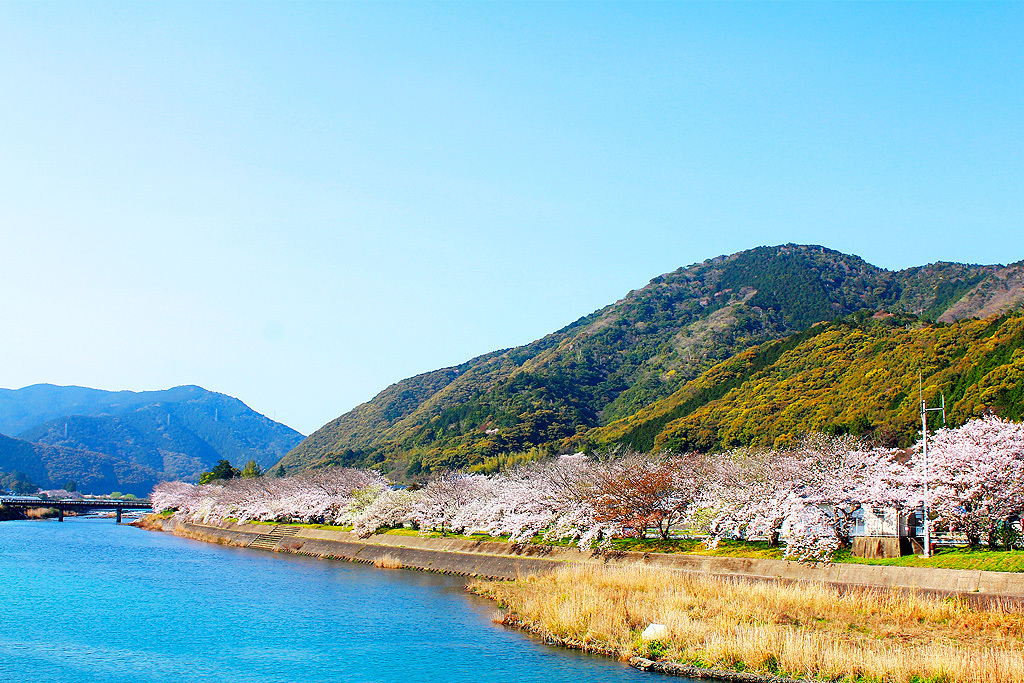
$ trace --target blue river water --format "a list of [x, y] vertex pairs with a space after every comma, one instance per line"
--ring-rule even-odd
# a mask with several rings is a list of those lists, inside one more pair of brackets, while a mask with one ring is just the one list
[[466, 593], [459, 578], [218, 546], [115, 524], [109, 519], [72, 519], [65, 521], [17, 521], [0, 523], [0, 681], [27, 679], [57, 683], [129, 681], [181, 683], [223, 681], [238, 683], [339, 682], [493, 682], [526, 683], [652, 681], [652, 674], [644, 674], [614, 660], [551, 647], [526, 634], [494, 624], [495, 604]]

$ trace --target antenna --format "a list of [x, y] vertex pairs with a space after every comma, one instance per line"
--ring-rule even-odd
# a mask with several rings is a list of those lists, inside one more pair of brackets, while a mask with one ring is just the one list
[[924, 495], [922, 506], [924, 520], [924, 557], [931, 557], [931, 525], [929, 515], [929, 487], [928, 482], [929, 478], [928, 465], [928, 440], [927, 413], [931, 411], [942, 411], [943, 427], [946, 425], [944, 391], [941, 395], [941, 407], [935, 408], [928, 408], [923, 395], [923, 371], [919, 371], [919, 393], [921, 410], [922, 432], [922, 441], [924, 476], [923, 475]]

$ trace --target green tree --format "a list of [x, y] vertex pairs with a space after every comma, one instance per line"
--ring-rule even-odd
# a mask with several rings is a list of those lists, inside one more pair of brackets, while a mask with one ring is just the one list
[[220, 459], [210, 472], [204, 472], [200, 475], [199, 484], [206, 484], [216, 480], [229, 480], [233, 478], [241, 476], [241, 471], [231, 465], [228, 459]]
[[241, 477], [249, 479], [257, 478], [263, 476], [264, 472], [255, 460], [249, 460], [246, 464], [241, 473]]
[[11, 488], [14, 493], [20, 495], [28, 495], [36, 493], [40, 488], [30, 481], [26, 479], [27, 480], [17, 480], [12, 483]]
[[18, 495], [27, 495], [35, 493], [40, 488], [32, 482], [26, 474], [18, 470], [15, 470], [9, 473], [0, 472], [0, 490], [6, 488]]
[[283, 465], [279, 465], [274, 471], [276, 477], [282, 477], [286, 476], [286, 471]]
[[77, 488], [77, 485], [75, 481], [72, 480], [65, 483], [63, 489], [69, 492], [75, 492]]

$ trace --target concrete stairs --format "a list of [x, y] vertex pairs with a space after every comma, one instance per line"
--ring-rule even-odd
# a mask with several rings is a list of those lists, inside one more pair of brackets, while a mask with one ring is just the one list
[[277, 525], [269, 533], [257, 535], [247, 546], [248, 547], [270, 550], [274, 550], [282, 539], [294, 536], [300, 531], [300, 527], [295, 526]]

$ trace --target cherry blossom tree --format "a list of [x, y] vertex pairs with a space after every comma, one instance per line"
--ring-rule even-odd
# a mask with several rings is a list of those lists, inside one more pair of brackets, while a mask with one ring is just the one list
[[[709, 532], [709, 547], [726, 538], [766, 538], [771, 545], [778, 545], [785, 530], [786, 555], [800, 560], [829, 560], [836, 548], [849, 543], [852, 518], [861, 506], [907, 508], [919, 504], [924, 476], [920, 445], [910, 459], [898, 450], [872, 447], [850, 437], [808, 435], [786, 452], [743, 448], [716, 455], [623, 453], [599, 461], [580, 453], [541, 460], [488, 476], [451, 472], [441, 473], [420, 490], [394, 490], [387, 479], [373, 471], [338, 468], [293, 477], [234, 479], [201, 485], [173, 482], [157, 485], [152, 496], [155, 511], [171, 510], [191, 520], [246, 520], [317, 522], [352, 526], [363, 537], [383, 528], [414, 524], [424, 531], [484, 533], [522, 543], [535, 539], [572, 541], [582, 549], [605, 544], [615, 536], [643, 534], [650, 526], [665, 540], [674, 526], [699, 524]], [[1024, 426], [988, 416], [955, 429], [940, 429], [932, 441], [928, 476], [932, 506], [940, 523], [978, 544], [983, 538], [994, 544], [1001, 529], [1024, 513]]]
[[487, 516], [481, 520], [480, 528], [493, 536], [507, 535], [512, 542], [528, 542], [538, 535], [547, 540], [574, 540], [582, 549], [606, 541], [619, 531], [615, 523], [598, 519], [594, 503], [599, 480], [598, 467], [581, 452], [520, 466], [495, 478], [492, 497], [484, 511]]
[[[990, 415], [969, 422], [956, 429], [940, 429], [929, 441], [929, 457], [928, 476], [930, 495], [929, 505], [937, 517], [936, 521], [951, 531], [964, 534], [972, 546], [978, 546], [983, 538], [994, 548], [998, 542], [998, 531], [1010, 518], [1024, 513], [1024, 425], [1003, 420], [996, 416]], [[923, 454], [920, 442], [915, 449], [911, 479], [916, 486], [924, 482]]]
[[759, 449], [740, 448], [720, 455], [715, 464], [714, 476], [702, 493], [699, 504], [710, 512], [711, 520], [709, 525], [710, 537], [707, 543], [711, 548], [724, 538], [766, 538], [771, 546], [778, 546], [783, 525], [787, 519], [804, 505], [799, 493], [804, 476], [803, 463], [791, 454]]
[[902, 484], [905, 467], [897, 461], [898, 449], [873, 448], [851, 436], [830, 436], [822, 434], [812, 434], [802, 439], [795, 454], [803, 475], [797, 491], [801, 503], [817, 506], [832, 519], [834, 536], [839, 545], [845, 547], [850, 546], [850, 536], [854, 513], [863, 507], [901, 507], [907, 503], [908, 491]]
[[406, 489], [392, 489], [388, 488], [373, 499], [353, 520], [353, 532], [365, 539], [383, 528], [395, 528], [400, 527], [413, 520], [413, 507], [417, 497], [418, 491], [410, 491]]
[[372, 502], [390, 483], [376, 471], [335, 468], [308, 475], [279, 478], [236, 479], [210, 484], [195, 485], [179, 482], [161, 484], [155, 488], [153, 495], [154, 509], [158, 511], [173, 509], [185, 517], [198, 521], [235, 519], [241, 522], [252, 520], [267, 521], [347, 524]]
[[436, 530], [442, 533], [463, 531], [472, 524], [472, 518], [464, 513], [464, 509], [490, 492], [490, 481], [486, 476], [449, 471], [441, 473], [420, 490], [412, 503], [411, 518], [423, 531]]
[[605, 467], [596, 491], [596, 518], [601, 521], [613, 522], [626, 534], [642, 537], [648, 527], [655, 526], [662, 540], [668, 540], [672, 526], [684, 519], [698, 493], [705, 485], [710, 470], [704, 457], [693, 453], [676, 456], [665, 454], [643, 454], [630, 451], [614, 460]]
[[[852, 438], [812, 435], [800, 441], [792, 451], [783, 452], [740, 448], [724, 455], [717, 463], [713, 480], [704, 490], [702, 505], [712, 512], [708, 545], [714, 546], [723, 538], [767, 538], [770, 545], [778, 545], [784, 528], [788, 527], [786, 535], [786, 556], [828, 561], [837, 547], [848, 544], [853, 513], [864, 505], [887, 505], [900, 502], [905, 494], [895, 450], [870, 448]], [[828, 522], [828, 532], [821, 527]]]
[[814, 561], [829, 562], [839, 545], [839, 539], [836, 534], [833, 517], [817, 505], [805, 505], [793, 511], [789, 518], [788, 532], [786, 542], [785, 556], [800, 561]]

